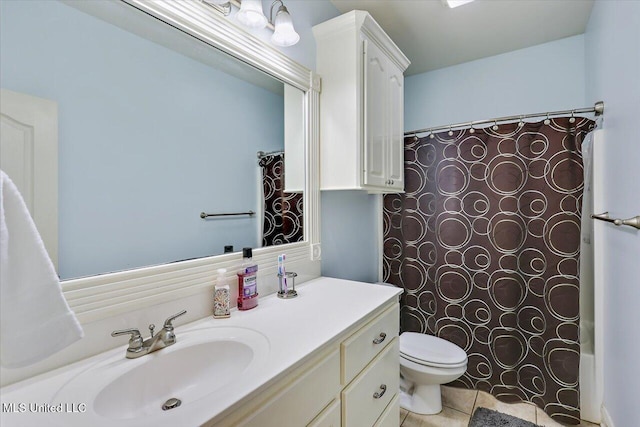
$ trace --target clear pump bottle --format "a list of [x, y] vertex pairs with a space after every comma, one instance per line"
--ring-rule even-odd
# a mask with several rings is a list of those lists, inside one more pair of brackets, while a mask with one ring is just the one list
[[230, 317], [230, 288], [228, 284], [225, 284], [225, 275], [227, 270], [223, 268], [217, 270], [218, 275], [214, 289], [214, 310], [213, 314], [214, 318], [226, 318]]

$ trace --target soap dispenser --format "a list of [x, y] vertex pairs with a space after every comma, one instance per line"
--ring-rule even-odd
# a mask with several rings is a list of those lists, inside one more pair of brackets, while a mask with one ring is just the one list
[[213, 318], [226, 318], [230, 317], [230, 288], [228, 284], [225, 284], [225, 275], [227, 270], [223, 268], [217, 270], [218, 274], [214, 291], [214, 303]]
[[257, 276], [258, 266], [252, 260], [252, 248], [243, 248], [243, 262], [241, 267], [237, 274], [238, 278], [238, 294], [237, 305], [239, 310], [248, 310], [258, 306]]

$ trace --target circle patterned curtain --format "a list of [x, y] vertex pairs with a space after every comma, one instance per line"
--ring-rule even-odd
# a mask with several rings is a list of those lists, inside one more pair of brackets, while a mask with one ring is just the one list
[[502, 125], [483, 129], [449, 131], [421, 138], [410, 137], [405, 140], [405, 193], [384, 196], [384, 280], [404, 288], [401, 309], [401, 330], [435, 335], [457, 344], [468, 353], [468, 370], [451, 385], [487, 391], [505, 402], [528, 401], [539, 406], [555, 420], [568, 424], [579, 424], [579, 264], [581, 209], [583, 178], [581, 142], [594, 125], [592, 120], [566, 117], [544, 122]]
[[259, 162], [262, 169], [262, 181], [264, 202], [263, 221], [263, 247], [303, 241], [303, 193], [284, 193], [284, 154], [264, 156]]

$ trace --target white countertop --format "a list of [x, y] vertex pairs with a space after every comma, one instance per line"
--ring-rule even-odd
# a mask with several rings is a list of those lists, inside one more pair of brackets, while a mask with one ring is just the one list
[[[259, 304], [255, 309], [244, 311], [233, 310], [229, 319], [207, 318], [175, 328], [179, 345], [181, 334], [200, 329], [221, 326], [250, 328], [262, 334], [268, 339], [270, 348], [266, 359], [252, 379], [241, 385], [232, 384], [225, 388], [225, 392], [216, 394], [163, 413], [148, 422], [156, 426], [167, 425], [196, 426], [216, 418], [222, 418], [235, 409], [235, 404], [251, 398], [304, 362], [318, 350], [335, 340], [347, 330], [368, 316], [378, 313], [381, 307], [394, 300], [403, 291], [399, 288], [330, 278], [318, 278], [297, 287], [299, 297], [287, 300], [277, 298], [275, 294], [260, 299]], [[92, 402], [65, 402], [61, 413], [51, 412], [30, 412], [29, 404], [41, 405], [56, 402], [55, 395], [63, 386], [85, 370], [118, 354], [125, 358], [126, 345], [73, 364], [0, 389], [0, 399], [3, 406], [0, 418], [2, 427], [45, 425], [49, 426], [90, 425], [113, 425], [114, 419], [97, 417], [89, 407]], [[145, 426], [145, 419], [118, 419], [118, 426]], [[8, 403], [27, 405], [23, 412], [6, 412]], [[87, 404], [87, 412], [78, 412], [78, 404]], [[149, 356], [143, 356], [137, 361]]]

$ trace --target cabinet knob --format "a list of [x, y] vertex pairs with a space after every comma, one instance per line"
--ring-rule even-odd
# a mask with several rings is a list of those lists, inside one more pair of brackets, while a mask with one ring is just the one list
[[373, 344], [378, 344], [382, 343], [385, 339], [386, 337], [386, 333], [382, 332], [379, 335], [379, 337], [373, 340]]
[[382, 398], [381, 397], [385, 394], [387, 387], [385, 384], [381, 384], [380, 387], [380, 391], [375, 392], [372, 396], [376, 399]]

